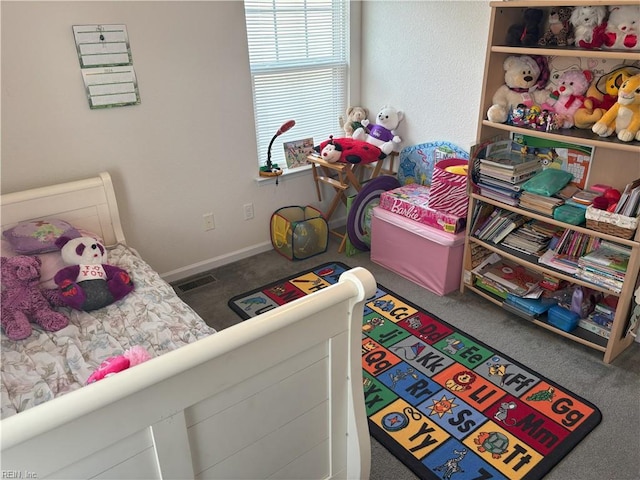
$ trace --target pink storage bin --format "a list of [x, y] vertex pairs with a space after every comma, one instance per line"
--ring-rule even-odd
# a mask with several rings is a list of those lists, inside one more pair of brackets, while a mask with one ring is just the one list
[[460, 285], [464, 244], [464, 233], [454, 234], [447, 233], [435, 228], [402, 217], [376, 206], [373, 210], [371, 240], [371, 260], [401, 276], [441, 296], [458, 289]]

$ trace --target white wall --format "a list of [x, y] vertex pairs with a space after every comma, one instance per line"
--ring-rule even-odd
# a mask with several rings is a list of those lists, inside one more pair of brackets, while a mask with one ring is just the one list
[[[158, 271], [173, 280], [269, 248], [269, 217], [279, 206], [318, 204], [311, 176], [303, 175], [258, 185], [251, 91], [242, 1], [148, 2], [1, 2], [2, 111], [1, 186], [3, 193], [90, 176], [105, 169], [113, 174], [127, 238]], [[448, 140], [466, 148], [474, 139], [489, 17], [488, 2], [393, 2], [363, 2], [362, 102], [374, 110], [388, 101], [407, 113], [401, 132], [406, 145], [431, 140]], [[71, 25], [121, 23], [127, 26], [142, 101], [141, 105], [105, 110], [90, 110], [84, 93]], [[203, 232], [201, 215], [207, 211], [215, 214], [216, 230]], [[255, 220], [243, 221], [243, 204], [255, 203]]]
[[405, 112], [405, 117], [398, 130], [405, 146], [439, 140], [452, 142], [467, 151], [475, 141], [490, 18], [489, 1], [462, 1], [385, 1], [367, 2], [363, 3], [362, 77], [362, 104], [370, 108], [372, 120], [377, 110], [387, 103]]

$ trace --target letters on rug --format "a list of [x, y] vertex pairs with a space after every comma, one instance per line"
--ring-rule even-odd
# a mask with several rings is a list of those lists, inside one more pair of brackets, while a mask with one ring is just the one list
[[[422, 479], [540, 479], [581, 441], [601, 420], [601, 411], [586, 400], [422, 309], [379, 284], [376, 294], [365, 303], [362, 332], [363, 387], [370, 431], [374, 437]], [[228, 304], [241, 318], [247, 319], [335, 283], [348, 266], [333, 261], [232, 298]]]

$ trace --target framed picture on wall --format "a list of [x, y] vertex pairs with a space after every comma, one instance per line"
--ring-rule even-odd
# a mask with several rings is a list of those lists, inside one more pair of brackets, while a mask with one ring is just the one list
[[314, 143], [312, 137], [300, 140], [292, 141], [283, 143], [285, 157], [288, 169], [292, 169], [307, 165], [307, 156], [313, 152]]

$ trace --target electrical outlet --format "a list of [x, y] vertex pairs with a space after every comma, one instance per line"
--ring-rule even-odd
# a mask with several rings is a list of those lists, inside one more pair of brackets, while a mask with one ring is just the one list
[[213, 213], [207, 213], [203, 214], [203, 227], [205, 231], [211, 230], [215, 229], [214, 217]]
[[252, 203], [249, 203], [244, 205], [244, 218], [245, 220], [249, 220], [254, 218], [254, 207]]

